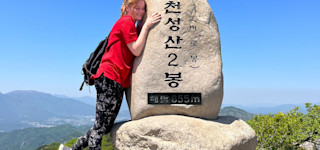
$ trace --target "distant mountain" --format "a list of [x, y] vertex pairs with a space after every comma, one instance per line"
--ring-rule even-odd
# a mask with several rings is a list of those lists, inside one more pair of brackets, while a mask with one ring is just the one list
[[54, 96], [50, 94], [34, 91], [16, 91], [0, 95], [0, 131], [11, 131], [11, 130], [30, 127], [53, 126], [68, 123], [77, 124], [88, 123], [88, 119], [89, 121], [94, 118], [95, 111], [94, 107], [84, 103], [68, 98], [62, 98]]
[[53, 94], [53, 96], [60, 98], [71, 98], [65, 95], [57, 94]]
[[0, 149], [3, 150], [33, 150], [42, 145], [48, 144], [54, 142], [63, 143], [72, 139], [83, 135], [90, 127], [91, 126], [86, 126], [76, 127], [69, 125], [62, 125], [60, 126], [53, 127], [47, 128], [28, 128], [0, 134]]
[[[88, 97], [76, 97], [72, 98], [62, 95], [55, 95], [34, 91], [14, 91], [6, 94], [0, 93], [0, 132], [6, 132], [18, 129], [29, 127], [55, 126], [68, 123], [75, 125], [86, 124], [90, 124], [94, 121], [95, 109], [95, 98], [87, 96]], [[287, 112], [297, 106], [301, 107], [301, 112], [307, 112], [303, 104], [296, 105], [288, 104], [286, 105], [281, 105], [277, 106], [273, 105], [265, 105], [254, 106], [256, 105], [248, 106], [234, 105], [233, 109], [226, 107], [231, 105], [222, 105], [224, 106], [221, 110], [220, 115], [232, 115], [245, 120], [253, 116], [249, 114], [263, 114], [283, 112]], [[125, 98], [124, 99], [116, 121], [130, 120], [130, 113]], [[238, 107], [238, 110], [234, 109]]]
[[[252, 105], [248, 106], [238, 105], [224, 105], [227, 106], [233, 106], [244, 110], [250, 113], [257, 114], [263, 114], [265, 115], [270, 113], [273, 114], [278, 114], [276, 113], [281, 112], [285, 113], [288, 112], [294, 108], [296, 107], [300, 107], [300, 112], [305, 113], [307, 113], [307, 111], [305, 107], [305, 104], [285, 104], [281, 105], [265, 106], [258, 106]], [[320, 104], [320, 103], [315, 103], [318, 105]]]
[[247, 121], [253, 118], [254, 116], [254, 114], [249, 113], [241, 109], [235, 107], [229, 106], [230, 107], [225, 107], [220, 110], [219, 115], [220, 116], [232, 116], [236, 117], [245, 121]]
[[[125, 95], [124, 95], [121, 106], [120, 110], [117, 117], [116, 122], [121, 121], [129, 120], [131, 119], [129, 110], [126, 99]], [[91, 96], [87, 96], [83, 97], [73, 97], [71, 98], [87, 104], [91, 105], [95, 107], [96, 105], [96, 98], [90, 97]]]
[[95, 107], [96, 105], [96, 98], [88, 96], [83, 96], [85, 97], [72, 97], [72, 99], [77, 100], [84, 103], [88, 104]]

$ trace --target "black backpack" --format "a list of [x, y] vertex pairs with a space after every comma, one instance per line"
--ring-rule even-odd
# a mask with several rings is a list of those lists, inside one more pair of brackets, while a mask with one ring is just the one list
[[[83, 65], [82, 69], [82, 73], [84, 76], [84, 81], [83, 81], [79, 90], [81, 91], [83, 87], [84, 83], [86, 83], [86, 85], [90, 86], [94, 84], [94, 80], [93, 80], [89, 77], [92, 77], [90, 76], [96, 74], [97, 69], [98, 69], [103, 55], [104, 55], [106, 48], [106, 47], [108, 44], [108, 37], [101, 41], [100, 42], [96, 49], [91, 53], [89, 58], [87, 59]], [[107, 52], [113, 44], [117, 42], [118, 41], [115, 41], [107, 48]]]

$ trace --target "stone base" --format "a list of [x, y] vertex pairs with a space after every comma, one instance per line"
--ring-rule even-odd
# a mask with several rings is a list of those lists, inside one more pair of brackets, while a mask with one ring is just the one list
[[112, 128], [111, 134], [112, 142], [117, 149], [143, 149], [176, 150], [176, 149], [183, 150], [193, 150], [198, 149], [207, 150], [224, 150], [228, 149], [237, 150], [255, 150], [257, 143], [257, 138], [253, 129], [245, 122], [237, 118], [229, 116], [221, 116], [215, 121], [184, 116], [174, 115], [163, 115], [161, 116], [154, 116], [148, 117], [138, 120], [126, 122], [118, 123]]

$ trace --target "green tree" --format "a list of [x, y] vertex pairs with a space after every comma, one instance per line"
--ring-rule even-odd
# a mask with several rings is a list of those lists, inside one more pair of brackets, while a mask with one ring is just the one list
[[294, 108], [287, 113], [280, 112], [274, 115], [270, 114], [266, 115], [255, 115], [253, 119], [249, 120], [248, 123], [255, 131], [257, 135], [258, 141], [258, 148], [277, 149], [299, 149], [299, 145], [305, 141], [314, 142], [314, 140], [320, 138], [319, 134], [320, 124], [320, 107], [316, 105], [313, 105], [307, 102], [306, 107], [309, 113], [305, 114], [299, 112], [299, 107]]
[[310, 142], [314, 143], [314, 140], [319, 139], [320, 139], [319, 131], [320, 129], [320, 106], [316, 105], [311, 106], [313, 105], [310, 103], [306, 103], [306, 107], [308, 111], [309, 112], [305, 115], [303, 128], [304, 134], [308, 135], [307, 136], [307, 138]]
[[[115, 149], [112, 144], [110, 134], [106, 134], [108, 135], [104, 135], [102, 140], [101, 149], [102, 150], [115, 150]], [[35, 150], [57, 150], [60, 144], [58, 143], [50, 143], [52, 144], [45, 145], [38, 148]], [[71, 140], [64, 144], [67, 145], [65, 146], [72, 147], [77, 141], [77, 139], [75, 138]], [[87, 148], [83, 149], [85, 150], [89, 150], [88, 146]]]

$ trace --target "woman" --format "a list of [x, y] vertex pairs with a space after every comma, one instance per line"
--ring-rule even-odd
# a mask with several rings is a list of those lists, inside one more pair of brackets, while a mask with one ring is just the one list
[[[101, 142], [103, 134], [109, 133], [119, 111], [123, 97], [124, 89], [130, 86], [131, 74], [131, 69], [133, 62], [134, 56], [139, 56], [141, 53], [145, 44], [149, 29], [161, 20], [161, 15], [158, 13], [154, 13], [147, 18], [141, 29], [139, 37], [135, 25], [136, 21], [141, 21], [145, 13], [145, 0], [125, 0], [122, 5], [121, 12], [122, 12], [121, 17], [115, 24], [112, 29], [109, 36], [108, 46], [113, 43], [108, 52], [103, 55], [97, 74], [90, 77], [95, 80], [95, 85], [97, 93], [96, 114], [96, 119], [93, 127], [73, 145], [72, 150], [82, 149], [88, 146], [90, 150], [101, 150]], [[64, 149], [65, 146], [61, 145], [59, 149]]]

